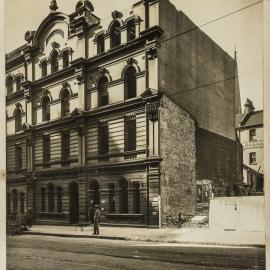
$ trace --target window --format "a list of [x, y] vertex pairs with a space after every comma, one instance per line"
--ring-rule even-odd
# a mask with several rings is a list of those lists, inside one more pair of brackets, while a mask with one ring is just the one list
[[70, 113], [70, 107], [69, 98], [70, 94], [69, 96], [69, 92], [66, 88], [65, 91], [64, 89], [61, 95], [61, 112], [62, 116], [68, 116]]
[[119, 199], [120, 213], [128, 213], [128, 184], [127, 180], [123, 179], [120, 181], [119, 190], [119, 194], [120, 198]]
[[43, 121], [49, 121], [50, 119], [50, 98], [48, 96], [44, 96], [42, 100], [42, 117]]
[[57, 51], [54, 51], [51, 56], [51, 73], [54, 73], [58, 71], [59, 69], [58, 53]]
[[13, 213], [17, 213], [18, 203], [17, 191], [15, 190], [12, 191], [12, 195], [13, 209]]
[[100, 53], [104, 52], [105, 48], [104, 41], [104, 35], [99, 35], [97, 38], [97, 54], [101, 54]]
[[104, 155], [108, 154], [109, 150], [108, 135], [108, 124], [106, 123], [102, 123], [99, 127], [99, 153], [100, 155]]
[[256, 162], [256, 152], [253, 152], [249, 154], [250, 164], [255, 164]]
[[8, 94], [12, 94], [13, 92], [13, 80], [12, 76], [9, 76], [6, 81], [7, 93]]
[[47, 63], [45, 60], [41, 62], [41, 76], [43, 77], [47, 76]]
[[45, 208], [46, 204], [46, 192], [44, 187], [42, 187], [41, 190], [41, 212], [45, 212], [46, 210], [46, 206]]
[[62, 213], [62, 189], [61, 187], [57, 187], [57, 213]]
[[11, 198], [10, 193], [8, 193], [6, 199], [6, 211], [7, 215], [11, 215]]
[[135, 24], [134, 20], [132, 20], [128, 22], [127, 25], [127, 41], [131, 41], [131, 40], [135, 39], [136, 35], [136, 31]]
[[61, 139], [61, 158], [62, 162], [68, 162], [70, 158], [70, 134], [68, 133], [63, 133]]
[[48, 135], [44, 135], [43, 138], [43, 162], [45, 163], [50, 162], [50, 136]]
[[253, 129], [249, 130], [249, 141], [254, 141], [256, 136], [256, 129]]
[[125, 99], [128, 99], [136, 97], [137, 93], [136, 89], [137, 87], [136, 74], [136, 69], [132, 66], [130, 66], [126, 71], [124, 77], [124, 87], [125, 95], [124, 93]]
[[115, 211], [115, 185], [112, 183], [110, 183], [108, 187], [109, 187], [108, 203], [109, 205], [108, 204], [109, 210], [108, 208], [109, 212], [110, 213], [116, 212]]
[[25, 203], [25, 198], [24, 193], [20, 193], [20, 213], [24, 213], [25, 211], [25, 204], [24, 201]]
[[63, 68], [67, 68], [69, 65], [69, 51], [67, 50], [63, 52]]
[[16, 170], [18, 170], [22, 169], [22, 147], [20, 146], [16, 146], [15, 149], [15, 164]]
[[135, 214], [139, 214], [140, 212], [140, 184], [137, 182], [133, 184], [134, 191], [133, 196], [133, 211]]
[[119, 46], [121, 44], [121, 40], [120, 23], [117, 21], [115, 21], [112, 26], [110, 32], [111, 48], [113, 48]]
[[99, 205], [100, 203], [100, 186], [97, 180], [91, 180], [90, 182], [89, 189], [90, 201], [92, 201], [94, 205]]
[[124, 129], [125, 135], [125, 151], [131, 151], [136, 150], [136, 119], [127, 119], [129, 120], [125, 120], [125, 131]]
[[48, 186], [48, 212], [54, 212], [54, 185], [50, 183]]
[[17, 75], [15, 82], [16, 80], [16, 91], [20, 91], [21, 89], [21, 83], [22, 79], [20, 75], [18, 77]]
[[17, 132], [21, 131], [22, 127], [22, 113], [20, 109], [18, 108], [16, 108], [15, 111], [14, 115], [15, 119], [15, 132]]
[[98, 82], [98, 90], [99, 102], [99, 106], [103, 106], [108, 105], [109, 101], [108, 86], [108, 81], [107, 77], [104, 76], [100, 78]]

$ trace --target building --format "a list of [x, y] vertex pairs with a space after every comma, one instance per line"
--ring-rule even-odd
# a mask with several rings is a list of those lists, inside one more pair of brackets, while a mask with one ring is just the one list
[[263, 192], [264, 186], [264, 147], [263, 114], [263, 110], [256, 111], [251, 100], [247, 99], [245, 106], [244, 113], [237, 115], [237, 130], [238, 136], [240, 141], [243, 146], [243, 181], [248, 187], [251, 193]]
[[87, 207], [91, 201], [101, 206], [104, 222], [159, 226], [168, 215], [178, 216], [179, 212], [193, 215], [196, 210], [196, 182], [207, 179], [211, 182], [211, 190], [216, 196], [232, 194], [234, 183], [242, 179], [241, 148], [235, 133], [235, 114], [240, 109], [240, 97], [236, 75], [237, 69], [236, 60], [231, 57], [202, 31], [197, 29], [177, 38], [171, 38], [196, 26], [183, 12], [177, 10], [168, 0], [152, 1], [148, 0], [136, 2], [127, 14], [116, 11], [111, 12], [111, 21], [107, 26], [94, 13], [94, 7], [90, 1], [84, 0], [77, 3], [72, 14], [68, 15], [58, 12], [57, 2], [52, 0], [49, 14], [35, 31], [27, 31], [25, 35], [26, 44], [6, 55], [7, 167], [7, 208], [8, 216], [28, 206], [32, 207], [36, 223], [57, 223], [72, 224], [87, 221]]

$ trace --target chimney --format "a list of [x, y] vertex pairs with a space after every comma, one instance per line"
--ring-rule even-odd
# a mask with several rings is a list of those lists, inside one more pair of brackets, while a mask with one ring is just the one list
[[255, 108], [254, 109], [253, 102], [249, 99], [247, 97], [247, 99], [244, 105], [244, 114], [246, 115], [250, 113], [254, 112]]

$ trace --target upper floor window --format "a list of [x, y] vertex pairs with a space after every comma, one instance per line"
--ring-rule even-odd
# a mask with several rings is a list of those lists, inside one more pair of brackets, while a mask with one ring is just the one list
[[98, 84], [98, 92], [99, 106], [101, 106], [108, 105], [109, 101], [108, 86], [108, 78], [105, 76], [103, 76], [99, 79]]
[[43, 161], [44, 163], [49, 162], [50, 162], [50, 135], [44, 135], [43, 138]]
[[66, 89], [64, 89], [61, 95], [61, 112], [62, 116], [68, 116], [70, 113], [70, 108], [69, 97], [70, 95], [68, 90]]
[[14, 113], [15, 121], [15, 132], [19, 132], [22, 128], [22, 114], [21, 109], [17, 108], [16, 108]]
[[124, 79], [124, 83], [125, 99], [128, 99], [133, 98], [137, 96], [137, 84], [136, 75], [136, 71], [135, 67], [131, 66], [130, 67], [129, 66], [125, 72]]
[[65, 162], [69, 161], [70, 155], [70, 134], [68, 133], [63, 133], [61, 136], [61, 159], [64, 163]]
[[249, 154], [249, 158], [250, 164], [255, 164], [256, 162], [256, 152], [252, 152]]
[[101, 123], [99, 127], [99, 153], [100, 155], [104, 155], [108, 154], [109, 150], [108, 133], [108, 124], [106, 123]]
[[16, 170], [18, 170], [22, 169], [22, 147], [20, 146], [16, 146], [15, 149], [15, 166]]
[[125, 136], [125, 151], [131, 151], [136, 150], [136, 119], [128, 119], [126, 120], [125, 121], [125, 126], [124, 130]]
[[131, 40], [135, 39], [136, 35], [136, 29], [134, 20], [130, 20], [127, 24], [127, 41], [131, 41]]
[[54, 73], [58, 71], [59, 70], [59, 66], [58, 53], [57, 51], [53, 51], [53, 52], [51, 56], [51, 73]]
[[98, 35], [97, 40], [97, 54], [104, 52], [105, 48], [105, 46], [104, 35]]
[[12, 76], [8, 76], [6, 80], [7, 94], [9, 94], [13, 93], [13, 77]]
[[69, 51], [67, 50], [66, 49], [63, 53], [63, 68], [67, 68], [68, 67], [70, 63], [69, 56]]
[[43, 60], [40, 65], [41, 69], [41, 76], [43, 77], [47, 76], [47, 61], [45, 60]]
[[49, 96], [44, 96], [42, 100], [42, 120], [45, 121], [49, 121], [50, 119], [50, 100]]
[[256, 136], [256, 129], [252, 129], [250, 130], [249, 131], [249, 141], [254, 141], [254, 140]]
[[111, 27], [110, 32], [111, 48], [113, 48], [119, 46], [121, 44], [121, 40], [120, 23], [117, 21], [115, 21]]
[[21, 89], [21, 85], [22, 79], [21, 75], [18, 75], [15, 80], [16, 82], [16, 91], [20, 91]]

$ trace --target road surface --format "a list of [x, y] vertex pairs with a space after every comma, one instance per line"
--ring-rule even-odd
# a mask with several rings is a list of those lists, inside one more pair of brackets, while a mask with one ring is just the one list
[[164, 244], [124, 241], [93, 239], [51, 237], [27, 235], [9, 237], [7, 239], [7, 269], [10, 270], [114, 270], [173, 270], [226, 269], [265, 269], [265, 261], [264, 248], [254, 248], [195, 246], [191, 246], [175, 244]]

